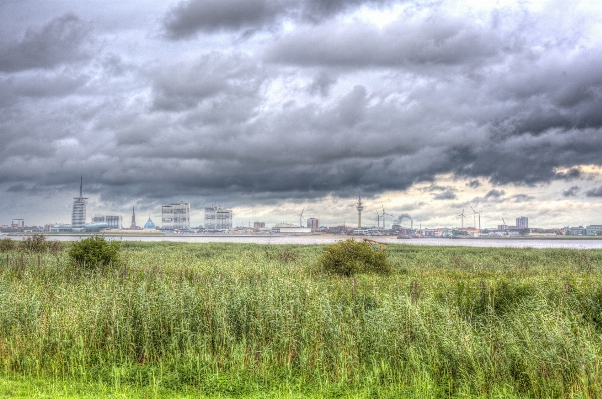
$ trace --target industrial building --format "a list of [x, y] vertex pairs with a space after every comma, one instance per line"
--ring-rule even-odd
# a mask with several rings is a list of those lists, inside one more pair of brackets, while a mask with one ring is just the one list
[[162, 230], [190, 230], [190, 204], [182, 201], [179, 203], [174, 203], [162, 206]]
[[516, 226], [519, 228], [528, 228], [528, 217], [522, 216], [518, 218], [516, 218]]
[[81, 232], [85, 231], [86, 227], [86, 201], [88, 198], [83, 197], [83, 178], [81, 178], [80, 183], [80, 190], [79, 197], [74, 197], [74, 200], [72, 210], [72, 224], [71, 222], [72, 231], [77, 232]]
[[232, 230], [232, 218], [233, 214], [231, 209], [222, 208], [218, 206], [205, 207], [205, 229], [210, 230]]
[[24, 219], [12, 219], [11, 224], [11, 228], [16, 229], [25, 227], [25, 224]]
[[311, 229], [311, 231], [318, 231], [319, 229], [319, 220], [316, 218], [310, 218], [308, 219], [307, 220], [307, 227]]
[[93, 224], [100, 223], [106, 223], [108, 229], [122, 229], [123, 224], [122, 223], [122, 216], [112, 215], [97, 215], [92, 218], [92, 222]]
[[304, 227], [287, 223], [277, 223], [272, 229], [273, 233], [296, 234], [307, 234], [311, 233], [311, 229]]
[[253, 227], [256, 231], [257, 230], [265, 228], [265, 222], [254, 222]]

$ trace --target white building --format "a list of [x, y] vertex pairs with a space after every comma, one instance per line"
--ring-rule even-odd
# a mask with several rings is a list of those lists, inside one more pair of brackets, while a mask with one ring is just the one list
[[205, 207], [205, 218], [204, 216], [205, 224], [205, 229], [210, 230], [232, 230], [232, 218], [233, 214], [231, 209], [222, 208], [218, 206]]
[[307, 234], [311, 233], [311, 228], [304, 227], [300, 227], [300, 226], [287, 223], [277, 223], [272, 229], [272, 233], [295, 234]]
[[112, 215], [97, 215], [92, 218], [92, 223], [106, 223], [108, 227], [108, 229], [122, 229], [123, 224], [122, 221], [122, 216]]
[[190, 207], [189, 203], [181, 202], [162, 206], [162, 224], [161, 228], [164, 230], [190, 230]]

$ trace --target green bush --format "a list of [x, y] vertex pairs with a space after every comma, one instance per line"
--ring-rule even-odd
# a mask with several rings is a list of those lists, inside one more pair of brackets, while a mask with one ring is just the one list
[[387, 253], [381, 250], [376, 250], [367, 242], [358, 242], [352, 239], [350, 239], [326, 246], [320, 259], [319, 264], [325, 272], [345, 276], [351, 276], [358, 273], [369, 273], [388, 274], [392, 273], [392, 266], [387, 260]]
[[86, 269], [91, 270], [104, 266], [117, 266], [121, 264], [119, 255], [120, 243], [115, 241], [106, 241], [103, 237], [97, 236], [93, 236], [74, 243], [68, 253], [72, 265]]
[[4, 252], [3, 253], [7, 252], [12, 251], [16, 248], [16, 244], [15, 243], [12, 239], [8, 238], [3, 238], [5, 239], [0, 239], [0, 252]]

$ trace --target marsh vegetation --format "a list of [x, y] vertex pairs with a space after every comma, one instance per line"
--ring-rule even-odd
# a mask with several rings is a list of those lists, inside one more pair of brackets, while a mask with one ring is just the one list
[[89, 384], [117, 394], [125, 389], [139, 390], [141, 396], [179, 394], [263, 397], [303, 396], [328, 397], [600, 397], [602, 378], [602, 251], [592, 250], [416, 247], [408, 245], [389, 245], [384, 249], [392, 270], [387, 274], [358, 274], [348, 277], [326, 273], [320, 265], [324, 246], [304, 246], [237, 244], [122, 243], [119, 268], [79, 268], [68, 260], [68, 248], [54, 252], [26, 253], [8, 249], [0, 258], [0, 375], [11, 381], [34, 379]]

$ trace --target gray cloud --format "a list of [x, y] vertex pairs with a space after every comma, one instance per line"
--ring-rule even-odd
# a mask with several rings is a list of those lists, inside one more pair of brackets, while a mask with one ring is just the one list
[[340, 13], [357, 8], [362, 5], [379, 6], [395, 2], [391, 0], [303, 0], [299, 1], [285, 0], [182, 0], [174, 7], [170, 9], [163, 19], [163, 26], [165, 37], [172, 40], [178, 40], [194, 37], [200, 32], [210, 33], [221, 30], [232, 31], [247, 29], [244, 35], [247, 36], [257, 30], [273, 24], [286, 17], [296, 20], [317, 23]]
[[280, 63], [307, 66], [324, 65], [349, 67], [400, 66], [435, 63], [441, 65], [468, 64], [496, 56], [503, 49], [502, 40], [494, 31], [485, 31], [464, 21], [450, 18], [434, 17], [416, 21], [401, 20], [381, 30], [369, 24], [356, 24], [343, 28], [334, 22], [323, 26], [302, 28], [278, 40], [265, 54], [266, 61]]
[[272, 21], [282, 11], [279, 7], [278, 1], [262, 0], [189, 0], [181, 2], [169, 11], [163, 22], [166, 36], [171, 39], [180, 39], [192, 37], [199, 31], [210, 32], [222, 29], [237, 30], [245, 27], [262, 26]]
[[505, 195], [505, 191], [503, 190], [492, 189], [485, 195], [485, 199], [498, 199]]
[[450, 190], [446, 190], [438, 194], [437, 194], [432, 198], [435, 200], [450, 200], [457, 199], [457, 195], [452, 191]]
[[482, 185], [478, 179], [475, 179], [470, 181], [467, 184], [468, 187], [473, 188], [477, 188]]
[[589, 197], [602, 197], [602, 186], [596, 188], [594, 188], [587, 191], [586, 192], [586, 196]]
[[565, 197], [572, 197], [576, 196], [581, 187], [578, 186], [571, 186], [569, 189], [563, 190], [562, 195]]
[[7, 72], [13, 72], [38, 68], [52, 68], [60, 64], [80, 61], [91, 57], [91, 43], [90, 27], [73, 14], [66, 14], [50, 21], [39, 30], [28, 29], [21, 41], [0, 44], [0, 71]]

